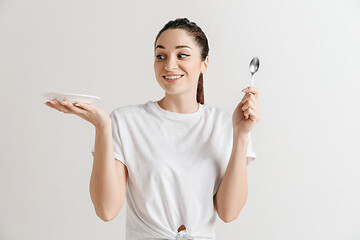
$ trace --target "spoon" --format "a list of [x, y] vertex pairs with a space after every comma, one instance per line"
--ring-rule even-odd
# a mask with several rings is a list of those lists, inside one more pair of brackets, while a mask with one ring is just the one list
[[256, 57], [254, 57], [251, 61], [249, 67], [250, 73], [252, 74], [251, 77], [251, 86], [253, 86], [253, 82], [254, 74], [258, 71], [260, 63], [258, 58]]

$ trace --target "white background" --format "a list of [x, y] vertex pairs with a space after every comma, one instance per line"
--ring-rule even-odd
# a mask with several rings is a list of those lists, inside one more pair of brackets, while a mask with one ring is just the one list
[[74, 115], [63, 114], [44, 105], [46, 99], [39, 94], [54, 91], [96, 95], [103, 99], [95, 104], [109, 112], [119, 106], [144, 103], [149, 100], [159, 100], [165, 94], [155, 79], [153, 64], [153, 46], [157, 33], [168, 21], [180, 17], [186, 17], [198, 24], [208, 37], [210, 46], [208, 71], [204, 76], [205, 103], [225, 109], [232, 112], [243, 96], [242, 89], [250, 85], [249, 61], [256, 55], [260, 60], [260, 70], [255, 75], [254, 86], [260, 90], [259, 102], [262, 108], [262, 119], [252, 131], [253, 146], [258, 158], [248, 167], [249, 198], [238, 219], [227, 224], [218, 219], [216, 232], [218, 239], [267, 240], [301, 240], [305, 239], [350, 240], [360, 239], [359, 140], [360, 126], [359, 100], [360, 62], [360, 3], [354, 0], [332, 1], [319, 0], [289, 1], [282, 0], [222, 1], [124, 1], [46, 0], [18, 1], [0, 0], [0, 73], [1, 89], [0, 100], [1, 110], [0, 195], [0, 239], [9, 240], [36, 239], [40, 240], [87, 239], [125, 239], [125, 206], [113, 221], [104, 222], [96, 216], [90, 198], [89, 187], [92, 165], [91, 149], [94, 143], [95, 129], [90, 123]]

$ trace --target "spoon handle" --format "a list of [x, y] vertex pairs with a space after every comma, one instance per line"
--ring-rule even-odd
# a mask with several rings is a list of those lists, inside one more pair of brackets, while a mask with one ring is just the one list
[[251, 78], [251, 86], [253, 86], [253, 82], [254, 76], [252, 73]]

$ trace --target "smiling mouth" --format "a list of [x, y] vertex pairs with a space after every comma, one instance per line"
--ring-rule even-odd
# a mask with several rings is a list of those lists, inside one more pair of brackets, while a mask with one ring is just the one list
[[183, 74], [181, 75], [179, 75], [175, 77], [176, 76], [172, 76], [169, 78], [164, 77], [166, 76], [162, 76], [165, 80], [170, 81], [174, 81], [179, 79], [183, 77], [185, 75]]

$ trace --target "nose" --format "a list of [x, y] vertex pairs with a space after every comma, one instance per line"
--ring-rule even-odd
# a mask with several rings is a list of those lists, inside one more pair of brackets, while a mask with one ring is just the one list
[[168, 60], [165, 65], [165, 69], [168, 71], [172, 71], [171, 70], [176, 68], [178, 67], [177, 63], [177, 59], [171, 56], [168, 59]]

